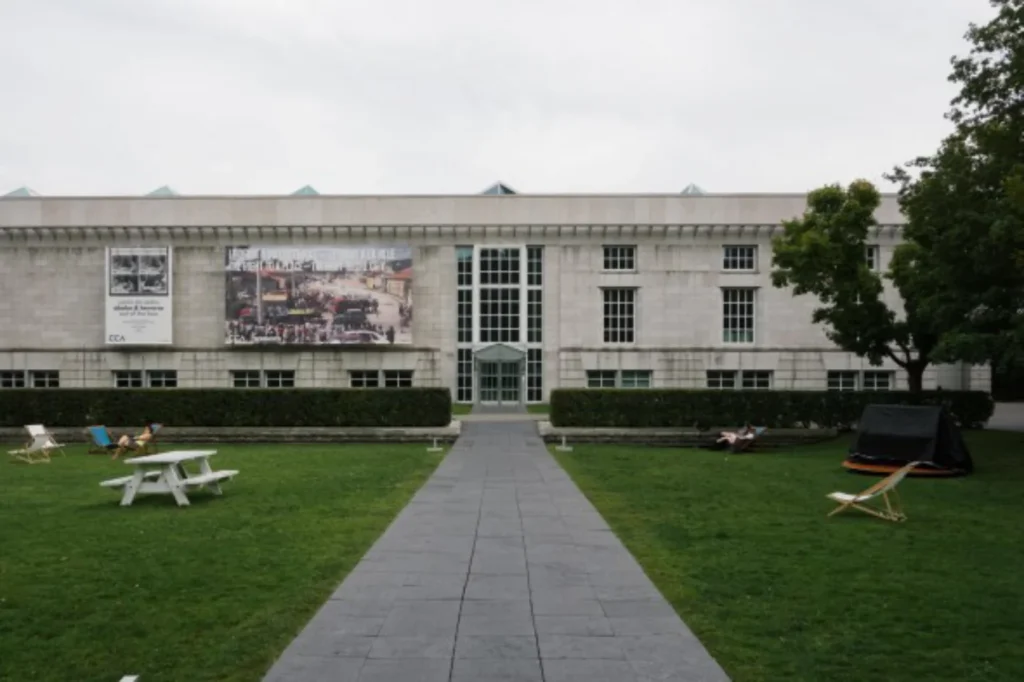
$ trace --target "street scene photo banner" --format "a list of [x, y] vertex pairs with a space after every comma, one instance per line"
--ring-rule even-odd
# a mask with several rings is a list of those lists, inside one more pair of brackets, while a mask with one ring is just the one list
[[170, 345], [173, 341], [172, 298], [172, 247], [132, 247], [128, 248], [106, 248], [106, 279], [105, 342], [109, 345]]
[[232, 345], [259, 344], [327, 345], [382, 344], [412, 344], [412, 249], [403, 245], [368, 245], [347, 247], [234, 246], [226, 249], [226, 343]]

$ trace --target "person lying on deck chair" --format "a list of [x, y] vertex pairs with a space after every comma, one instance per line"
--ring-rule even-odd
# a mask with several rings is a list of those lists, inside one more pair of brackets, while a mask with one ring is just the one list
[[[146, 424], [141, 433], [135, 437], [125, 434], [120, 437], [117, 443], [118, 447], [133, 450], [137, 450], [145, 446], [153, 437], [152, 423], [147, 420]], [[116, 450], [112, 458], [116, 460], [118, 453]]]
[[738, 432], [732, 432], [726, 431], [720, 432], [719, 437], [715, 444], [727, 444], [731, 446], [736, 444], [739, 440], [753, 440], [756, 434], [756, 430], [751, 423], [746, 423], [744, 427]]

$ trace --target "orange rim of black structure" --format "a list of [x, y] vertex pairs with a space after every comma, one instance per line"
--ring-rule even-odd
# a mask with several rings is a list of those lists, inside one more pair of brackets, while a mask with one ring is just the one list
[[[852, 472], [873, 475], [890, 475], [907, 463], [897, 464], [871, 464], [846, 460], [841, 465]], [[917, 466], [907, 474], [912, 477], [935, 478], [945, 478], [962, 476], [967, 473], [961, 470], [941, 468], [926, 467]]]

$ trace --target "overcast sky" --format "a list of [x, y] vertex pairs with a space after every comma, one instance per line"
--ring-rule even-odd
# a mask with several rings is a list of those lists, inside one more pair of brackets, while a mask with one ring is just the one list
[[691, 181], [711, 192], [805, 191], [821, 184], [864, 177], [877, 181], [891, 166], [932, 150], [949, 128], [942, 116], [955, 90], [946, 80], [951, 55], [967, 51], [963, 36], [970, 21], [985, 21], [993, 14], [986, 0], [388, 0], [0, 0], [0, 62], [4, 71], [0, 112], [0, 194], [26, 184], [42, 194], [143, 194], [165, 183], [184, 194], [285, 194], [309, 183], [322, 193], [476, 193], [499, 179], [520, 192], [678, 192]]

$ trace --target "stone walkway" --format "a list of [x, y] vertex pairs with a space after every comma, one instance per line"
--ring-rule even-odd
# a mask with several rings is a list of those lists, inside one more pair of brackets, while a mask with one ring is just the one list
[[462, 435], [438, 469], [276, 663], [264, 682], [564, 682], [723, 682], [729, 679], [676, 614], [584, 496], [544, 448], [532, 422], [465, 423]]

